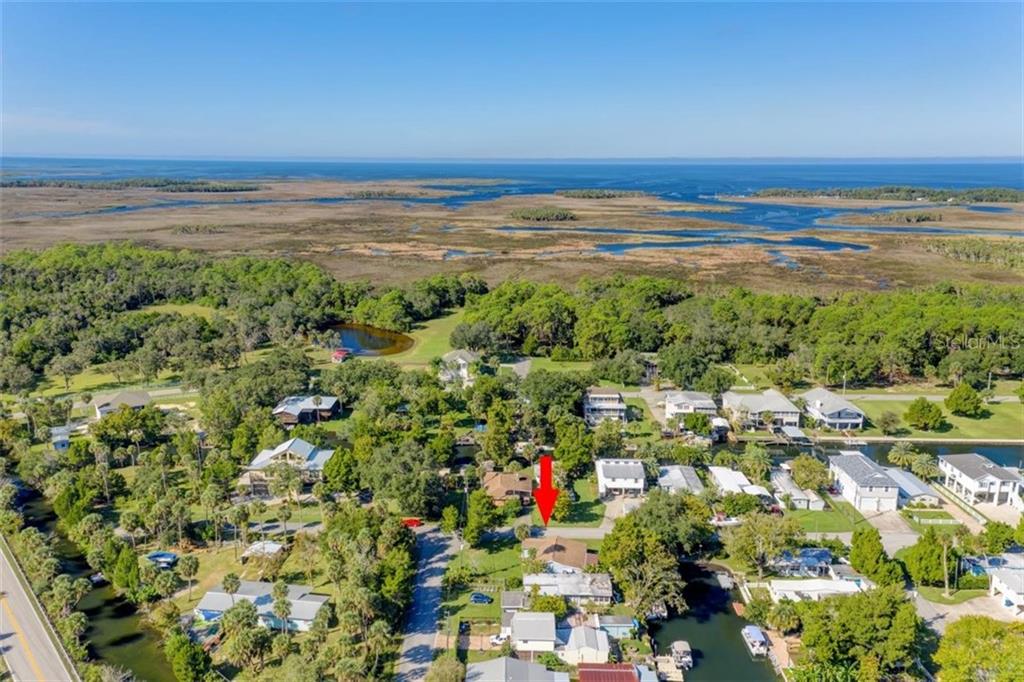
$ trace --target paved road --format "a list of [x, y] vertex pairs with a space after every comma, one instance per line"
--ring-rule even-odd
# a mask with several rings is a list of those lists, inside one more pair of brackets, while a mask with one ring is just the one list
[[436, 527], [424, 527], [418, 532], [417, 543], [418, 561], [411, 606], [405, 625], [405, 634], [396, 671], [396, 682], [419, 682], [424, 679], [434, 656], [436, 634], [442, 597], [441, 580], [448, 563], [458, 550], [458, 542], [440, 533]]
[[0, 641], [0, 649], [14, 680], [21, 681], [65, 682], [71, 678], [61, 662], [61, 658], [42, 621], [33, 607], [29, 596], [23, 588], [7, 558], [6, 552], [0, 552]]

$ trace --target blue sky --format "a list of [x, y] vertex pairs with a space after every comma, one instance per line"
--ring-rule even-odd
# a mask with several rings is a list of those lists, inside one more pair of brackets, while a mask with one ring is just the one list
[[1020, 4], [721, 4], [601, 5], [453, 4], [449, 5], [95, 4], [15, 4], [3, 3], [2, 150], [5, 155], [388, 158], [829, 157], [1012, 156], [1022, 153], [1022, 10]]

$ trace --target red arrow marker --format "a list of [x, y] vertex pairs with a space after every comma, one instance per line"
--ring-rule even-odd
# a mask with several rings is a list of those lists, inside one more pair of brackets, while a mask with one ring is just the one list
[[548, 524], [552, 511], [560, 491], [552, 485], [552, 457], [549, 455], [543, 455], [540, 459], [540, 485], [532, 491], [537, 504], [538, 510], [544, 522], [545, 526]]

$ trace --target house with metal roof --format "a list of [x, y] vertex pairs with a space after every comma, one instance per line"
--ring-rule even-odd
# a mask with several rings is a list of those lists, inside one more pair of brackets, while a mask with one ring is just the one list
[[667, 465], [659, 467], [658, 486], [662, 489], [672, 493], [689, 492], [697, 495], [705, 489], [694, 467], [685, 465]]
[[804, 510], [814, 510], [818, 511], [826, 509], [824, 499], [815, 491], [810, 489], [803, 489], [798, 486], [788, 471], [782, 469], [778, 469], [771, 472], [770, 479], [775, 491], [775, 497], [784, 508], [787, 501], [790, 508]]
[[152, 400], [148, 392], [137, 390], [124, 390], [116, 393], [94, 398], [89, 405], [92, 409], [97, 420], [124, 407], [134, 410], [139, 410], [151, 404]]
[[548, 612], [516, 611], [510, 616], [508, 628], [501, 633], [510, 638], [512, 645], [518, 652], [554, 652], [558, 641], [554, 614]]
[[691, 391], [678, 391], [665, 394], [665, 418], [668, 420], [688, 414], [698, 413], [713, 416], [717, 414], [717, 406], [713, 398], [706, 393]]
[[784, 550], [772, 562], [770, 566], [773, 571], [780, 576], [787, 577], [820, 577], [828, 574], [833, 559], [831, 551], [825, 548], [802, 548], [795, 550]]
[[823, 578], [809, 578], [807, 579], [786, 579], [770, 580], [768, 590], [772, 601], [776, 603], [784, 599], [792, 601], [818, 601], [832, 596], [854, 594], [862, 591], [861, 587], [856, 582]]
[[902, 505], [911, 504], [929, 506], [938, 506], [940, 501], [936, 490], [912, 473], [897, 467], [887, 467], [884, 472], [897, 483], [899, 490], [899, 498]]
[[635, 495], [642, 494], [646, 487], [646, 473], [642, 461], [634, 459], [600, 459], [595, 462], [598, 484], [598, 493], [602, 496], [613, 494], [630, 494]]
[[656, 672], [646, 666], [630, 663], [582, 663], [578, 666], [579, 682], [658, 682], [659, 678]]
[[468, 664], [466, 668], [465, 682], [569, 682], [569, 673], [551, 671], [539, 664], [510, 657], [501, 657], [496, 659]]
[[976, 453], [939, 455], [939, 468], [944, 477], [943, 485], [969, 504], [991, 503], [996, 505], [1009, 504], [1021, 509], [1020, 495], [1022, 480], [1020, 474], [1007, 468], [999, 466], [986, 457]]
[[[722, 394], [722, 407], [749, 428], [753, 428], [769, 426], [799, 426], [800, 416], [800, 410], [780, 392], [774, 389], [769, 389], [761, 393], [754, 393], [727, 391]], [[771, 423], [766, 423], [766, 418], [771, 414]]]
[[839, 455], [829, 457], [829, 469], [842, 496], [860, 511], [878, 512], [883, 511], [895, 511], [899, 505], [899, 488], [896, 482], [886, 473], [885, 469], [859, 451], [840, 451]]
[[271, 449], [266, 449], [257, 454], [247, 466], [241, 480], [242, 485], [258, 486], [267, 484], [266, 471], [277, 464], [285, 464], [298, 470], [306, 482], [316, 481], [322, 477], [323, 469], [327, 462], [334, 454], [333, 450], [321, 449], [300, 438], [292, 438]]
[[529, 593], [536, 584], [541, 595], [561, 596], [578, 606], [589, 603], [602, 604], [612, 604], [613, 594], [612, 583], [610, 575], [606, 573], [538, 573], [523, 575], [523, 590]]
[[333, 419], [340, 413], [341, 403], [336, 396], [287, 396], [277, 404], [271, 413], [283, 427], [289, 428], [298, 424], [306, 424]]
[[560, 644], [555, 654], [569, 665], [577, 666], [581, 663], [607, 663], [610, 653], [610, 642], [608, 632], [584, 625], [573, 627], [569, 630], [560, 631]]
[[[243, 580], [239, 582], [239, 590], [234, 593], [229, 593], [220, 586], [207, 591], [194, 609], [196, 617], [206, 621], [216, 621], [232, 606], [242, 600], [248, 600], [256, 607], [257, 615], [260, 624], [271, 630], [281, 630], [282, 622], [273, 612], [273, 583]], [[286, 597], [292, 606], [285, 628], [295, 631], [307, 631], [311, 626], [317, 612], [328, 600], [327, 596], [312, 593], [312, 588], [301, 585], [288, 584]]]
[[835, 430], [862, 429], [865, 417], [863, 411], [851, 402], [827, 389], [818, 387], [799, 395], [805, 402], [805, 410], [807, 414], [814, 422]]
[[590, 626], [606, 631], [610, 637], [616, 639], [630, 638], [639, 628], [639, 622], [631, 616], [607, 614], [595, 614], [591, 615], [590, 621]]

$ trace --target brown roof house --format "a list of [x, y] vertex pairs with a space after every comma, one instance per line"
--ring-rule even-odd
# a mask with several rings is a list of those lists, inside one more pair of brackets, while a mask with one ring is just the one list
[[532, 552], [535, 558], [545, 563], [549, 571], [559, 573], [572, 573], [585, 571], [587, 567], [596, 565], [598, 560], [597, 554], [589, 551], [585, 542], [554, 536], [550, 537], [528, 538], [522, 542], [523, 557], [528, 558]]
[[532, 497], [532, 479], [529, 475], [519, 472], [489, 472], [483, 475], [482, 483], [483, 488], [498, 505], [509, 499], [517, 499], [522, 504], [527, 504]]

